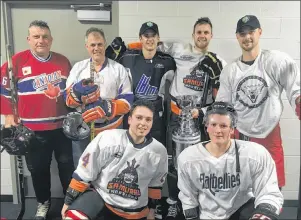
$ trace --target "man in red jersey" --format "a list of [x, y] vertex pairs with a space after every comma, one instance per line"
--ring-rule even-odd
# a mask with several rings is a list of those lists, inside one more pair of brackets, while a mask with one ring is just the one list
[[[35, 217], [36, 220], [45, 220], [49, 209], [51, 196], [50, 187], [50, 167], [53, 150], [58, 164], [59, 174], [64, 194], [69, 184], [74, 168], [72, 154], [72, 148], [71, 141], [64, 134], [62, 128], [62, 123], [64, 118], [68, 111], [63, 99], [63, 93], [71, 67], [69, 60], [63, 55], [50, 51], [53, 40], [50, 29], [46, 22], [37, 20], [30, 23], [28, 31], [28, 35], [27, 39], [30, 49], [17, 53], [12, 57], [13, 69], [13, 73], [17, 81], [16, 85], [18, 92], [18, 111], [19, 119], [18, 123], [22, 124], [35, 132], [35, 138], [30, 144], [29, 152], [25, 155], [27, 166], [31, 174], [33, 185], [38, 203], [37, 210]], [[5, 116], [5, 128], [17, 125], [14, 120], [10, 99], [10, 85], [8, 77], [8, 65], [6, 62], [1, 68], [1, 114]]]

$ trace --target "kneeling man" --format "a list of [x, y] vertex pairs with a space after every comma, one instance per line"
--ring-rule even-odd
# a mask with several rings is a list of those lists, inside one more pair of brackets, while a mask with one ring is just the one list
[[160, 142], [148, 135], [153, 123], [154, 106], [150, 101], [142, 100], [138, 100], [133, 105], [128, 118], [129, 130], [118, 129], [106, 130], [97, 135], [95, 139], [89, 144], [79, 160], [79, 164], [73, 175], [73, 178], [66, 193], [65, 202], [62, 212], [63, 219], [95, 219], [100, 216], [110, 220], [133, 219], [154, 219], [154, 210], [156, 203], [161, 197], [161, 191], [168, 169], [168, 158], [166, 149]]
[[283, 198], [278, 186], [275, 164], [269, 153], [263, 146], [253, 142], [231, 139], [237, 120], [237, 114], [232, 105], [224, 102], [216, 102], [208, 107], [204, 120], [205, 125], [211, 141], [203, 142], [186, 148], [178, 157], [178, 186], [180, 190], [179, 197], [182, 203], [184, 214], [187, 219], [228, 219], [232, 220], [249, 219], [261, 219], [270, 220], [277, 219], [283, 204]]

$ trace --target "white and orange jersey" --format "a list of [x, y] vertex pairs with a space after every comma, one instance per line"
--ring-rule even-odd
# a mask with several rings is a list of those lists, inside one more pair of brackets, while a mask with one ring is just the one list
[[80, 177], [81, 181], [87, 183], [91, 182], [106, 203], [107, 207], [114, 212], [121, 216], [133, 214], [142, 216], [147, 212], [148, 198], [161, 199], [161, 189], [165, 181], [168, 170], [168, 160], [166, 148], [159, 142], [155, 139], [150, 137], [142, 144], [134, 144], [134, 143], [128, 131], [123, 129], [114, 129], [112, 130], [107, 130], [97, 135], [95, 139], [89, 144], [83, 153], [79, 161], [78, 167], [75, 171], [76, 176]]

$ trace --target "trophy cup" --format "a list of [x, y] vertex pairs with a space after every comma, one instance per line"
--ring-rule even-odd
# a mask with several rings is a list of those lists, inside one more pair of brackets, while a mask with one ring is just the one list
[[201, 134], [199, 129], [197, 125], [196, 127], [196, 122], [193, 118], [191, 112], [192, 109], [196, 108], [197, 104], [200, 100], [200, 97], [193, 95], [184, 95], [182, 96], [178, 96], [176, 97], [177, 101], [178, 104], [181, 109], [182, 110], [180, 115], [179, 116], [179, 127], [175, 129], [172, 133], [173, 149], [173, 160], [175, 168], [177, 169], [177, 159], [180, 153], [187, 147], [191, 145], [199, 143], [201, 140]]

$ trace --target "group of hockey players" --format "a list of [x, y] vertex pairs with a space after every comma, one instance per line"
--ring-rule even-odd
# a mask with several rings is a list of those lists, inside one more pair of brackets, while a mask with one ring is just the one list
[[[110, 220], [133, 219], [232, 219], [279, 219], [284, 199], [280, 189], [285, 185], [284, 158], [279, 121], [283, 110], [281, 95], [284, 88], [290, 104], [300, 120], [300, 69], [291, 57], [281, 51], [261, 49], [259, 42], [262, 32], [261, 24], [255, 15], [245, 15], [237, 23], [235, 35], [243, 53], [235, 60], [228, 64], [216, 54], [207, 50], [213, 35], [213, 25], [208, 17], [199, 18], [192, 28], [192, 43], [168, 42], [160, 41], [158, 25], [151, 21], [143, 23], [139, 32], [139, 41], [126, 46], [119, 36], [111, 44], [107, 44], [104, 31], [93, 27], [88, 29], [85, 36], [85, 46], [90, 57], [72, 65], [65, 56], [51, 51], [52, 37], [49, 26], [43, 21], [33, 21], [29, 26], [27, 39], [30, 49], [15, 54], [12, 58], [14, 75], [17, 79], [19, 121], [13, 120], [7, 62], [1, 68], [1, 114], [5, 115], [5, 129], [21, 123], [35, 132], [35, 136], [25, 156], [27, 165], [30, 172], [38, 204], [35, 220], [45, 220], [50, 207], [50, 165], [53, 152], [58, 163], [59, 174], [65, 198], [61, 213], [63, 219], [105, 219]], [[172, 132], [179, 126], [179, 116], [182, 110], [177, 99], [184, 95], [202, 97], [203, 104], [190, 111], [201, 134], [199, 142], [183, 150], [177, 158], [173, 154]], [[168, 186], [167, 210], [162, 210], [162, 188], [167, 179]]]

